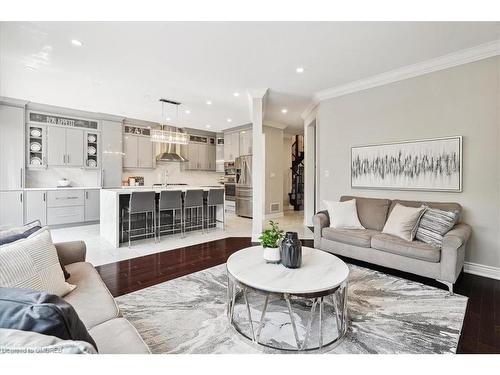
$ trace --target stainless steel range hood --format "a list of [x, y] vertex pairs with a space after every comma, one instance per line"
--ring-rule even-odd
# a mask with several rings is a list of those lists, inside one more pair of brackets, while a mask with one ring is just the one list
[[[159, 143], [159, 152], [156, 158], [157, 162], [188, 162], [188, 160], [181, 155], [181, 145], [176, 143]], [[182, 133], [178, 128], [167, 126], [163, 126], [162, 129], [165, 130]]]

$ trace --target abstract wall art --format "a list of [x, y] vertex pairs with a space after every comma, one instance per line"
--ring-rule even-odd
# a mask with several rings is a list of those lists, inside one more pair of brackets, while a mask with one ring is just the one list
[[351, 148], [351, 188], [364, 188], [381, 189], [443, 191], [462, 192], [462, 136], [451, 137], [388, 143], [374, 145], [356, 146]]

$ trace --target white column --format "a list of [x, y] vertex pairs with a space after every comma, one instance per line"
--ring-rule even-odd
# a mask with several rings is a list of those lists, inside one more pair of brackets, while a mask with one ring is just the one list
[[[316, 109], [314, 109], [304, 116], [304, 183], [304, 225], [309, 226], [313, 226], [312, 218], [315, 213], [315, 189], [318, 190], [318, 188], [315, 184], [317, 171], [319, 170], [316, 164], [317, 145], [315, 141], [317, 137]], [[317, 170], [315, 172], [315, 166]]]
[[265, 181], [264, 177], [265, 169], [265, 163], [263, 126], [264, 104], [264, 99], [267, 89], [260, 89], [256, 90], [249, 90], [248, 93], [250, 105], [250, 110], [252, 121], [252, 172], [253, 194], [253, 209], [252, 232], [252, 241], [257, 243], [262, 231], [264, 215], [263, 204], [265, 200]]

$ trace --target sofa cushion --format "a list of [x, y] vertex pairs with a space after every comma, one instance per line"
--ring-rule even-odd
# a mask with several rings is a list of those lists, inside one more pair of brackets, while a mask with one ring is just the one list
[[371, 247], [375, 249], [403, 256], [435, 263], [440, 262], [441, 250], [429, 244], [419, 241], [415, 241], [409, 242], [397, 237], [387, 234], [376, 234], [371, 239]]
[[342, 202], [330, 201], [323, 201], [327, 209], [329, 215], [330, 227], [341, 229], [365, 229], [361, 224], [358, 217], [357, 211], [356, 200], [352, 198], [352, 200]]
[[97, 354], [95, 349], [89, 342], [74, 340], [63, 340], [57, 337], [43, 334], [37, 332], [23, 331], [11, 329], [0, 329], [0, 353], [9, 354], [35, 354], [46, 353], [69, 354]]
[[78, 286], [77, 288], [63, 298], [74, 307], [80, 318], [88, 329], [106, 321], [121, 316], [115, 301], [96, 270], [90, 263], [82, 262], [71, 264], [66, 266], [71, 275], [69, 282]]
[[150, 352], [147, 345], [146, 345], [137, 331], [125, 318], [116, 318], [105, 322], [96, 326], [89, 331], [99, 347], [99, 352], [102, 354], [149, 354]]
[[356, 199], [357, 211], [359, 219], [364, 228], [374, 230], [381, 231], [386, 221], [391, 200], [387, 199], [370, 198], [350, 196], [342, 196], [339, 200], [344, 201]]
[[362, 247], [369, 248], [371, 247], [371, 240], [372, 236], [380, 233], [379, 231], [363, 229], [343, 229], [327, 228], [323, 228], [322, 234], [324, 238], [329, 240]]
[[425, 205], [418, 208], [408, 207], [398, 204], [394, 208], [391, 212], [381, 233], [390, 234], [399, 237], [407, 241], [411, 241], [414, 239], [418, 226], [420, 220], [427, 208]]

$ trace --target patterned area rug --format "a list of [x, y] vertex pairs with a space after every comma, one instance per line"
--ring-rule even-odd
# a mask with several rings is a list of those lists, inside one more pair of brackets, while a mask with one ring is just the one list
[[[446, 291], [357, 266], [349, 265], [348, 309], [349, 327], [346, 335], [339, 343], [320, 349], [324, 353], [454, 353], [457, 347], [468, 298], [459, 295], [449, 296]], [[119, 297], [117, 301], [124, 315], [137, 329], [153, 353], [283, 353], [283, 351], [267, 348], [254, 344], [239, 334], [229, 323], [226, 312], [227, 279], [225, 265], [221, 265]], [[295, 342], [291, 325], [282, 319], [283, 312], [271, 311], [265, 319], [271, 322], [262, 329], [266, 334], [277, 338], [285, 344]], [[297, 327], [299, 331], [305, 329], [306, 321], [298, 312]], [[252, 305], [258, 306], [257, 296], [249, 296]], [[260, 316], [257, 310], [251, 312], [256, 324]], [[235, 315], [246, 313], [241, 308]]]

